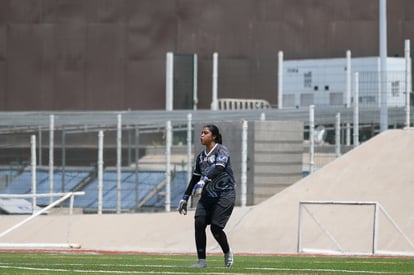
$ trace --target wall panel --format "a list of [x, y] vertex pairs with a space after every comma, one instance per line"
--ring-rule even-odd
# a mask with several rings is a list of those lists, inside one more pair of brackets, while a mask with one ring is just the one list
[[[378, 0], [337, 0], [315, 0], [311, 1], [295, 0], [139, 0], [0, 0], [0, 62], [4, 62], [1, 71], [0, 95], [4, 110], [72, 110], [165, 109], [165, 56], [168, 51], [187, 54], [197, 53], [199, 57], [198, 86], [199, 109], [209, 108], [211, 99], [211, 61], [213, 52], [220, 52], [219, 96], [268, 99], [272, 105], [276, 105], [277, 52], [283, 49], [286, 59], [342, 57], [348, 49], [352, 49], [352, 56], [374, 56], [379, 54], [378, 45]], [[410, 0], [388, 0], [388, 52], [390, 56], [404, 56], [403, 42], [414, 35], [414, 2]]]

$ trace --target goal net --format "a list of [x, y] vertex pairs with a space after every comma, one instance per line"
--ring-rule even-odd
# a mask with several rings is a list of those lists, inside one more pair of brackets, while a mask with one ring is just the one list
[[[58, 193], [36, 194], [0, 194], [0, 198], [10, 199], [11, 198], [30, 198], [34, 200], [35, 198], [48, 197], [61, 197], [54, 201], [46, 207], [40, 209], [37, 207], [32, 208], [33, 211], [31, 215], [18, 222], [0, 233], [0, 248], [79, 248], [82, 246], [79, 244], [70, 242], [71, 232], [71, 218], [73, 211], [73, 201], [75, 196], [80, 195], [84, 195], [84, 192], [70, 192], [66, 193]], [[49, 210], [58, 205], [59, 205], [69, 198], [70, 202], [68, 211], [68, 225], [67, 229], [66, 242], [58, 243], [47, 243], [43, 242], [39, 243], [11, 243], [1, 242], [3, 237], [14, 231], [27, 225], [31, 221], [42, 214], [46, 214]]]
[[309, 253], [366, 255], [383, 254], [400, 254], [405, 255], [410, 254], [414, 254], [414, 244], [385, 210], [380, 203], [371, 201], [300, 201], [299, 206], [297, 253]]

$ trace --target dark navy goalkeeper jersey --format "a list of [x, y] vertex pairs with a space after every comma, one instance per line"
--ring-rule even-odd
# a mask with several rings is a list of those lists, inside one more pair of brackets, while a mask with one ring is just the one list
[[207, 154], [205, 150], [204, 150], [197, 156], [194, 170], [192, 175], [204, 177], [205, 176], [209, 179], [208, 183], [204, 186], [203, 193], [206, 192], [208, 194], [202, 194], [211, 197], [218, 197], [222, 191], [235, 190], [235, 182], [231, 165], [229, 152], [227, 148], [223, 145], [217, 143], [213, 149]]

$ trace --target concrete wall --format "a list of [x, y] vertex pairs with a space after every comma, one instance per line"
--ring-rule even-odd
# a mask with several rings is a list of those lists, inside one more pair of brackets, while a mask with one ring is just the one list
[[[248, 149], [247, 172], [247, 204], [252, 205], [256, 204], [274, 195], [302, 178], [303, 131], [303, 123], [299, 122], [269, 121], [256, 121], [248, 123]], [[242, 132], [242, 124], [238, 122], [235, 123], [225, 122], [215, 124], [219, 127], [223, 137], [223, 144], [227, 146], [230, 152], [233, 171], [237, 182], [237, 203], [240, 204], [241, 192], [241, 164]], [[195, 128], [195, 157], [203, 148], [197, 140], [201, 131], [203, 125], [197, 125]]]
[[254, 185], [254, 204], [260, 203], [271, 196], [279, 192], [302, 178], [302, 164], [303, 142], [303, 123], [299, 122], [267, 121], [255, 121], [251, 131], [253, 132], [254, 138], [251, 144], [252, 149], [251, 162], [248, 163], [251, 170], [250, 177]]
[[[0, 0], [0, 111], [39, 110], [86, 110], [165, 109], [165, 54], [169, 51], [180, 53], [197, 53], [199, 57], [199, 108], [209, 108], [211, 97], [212, 52], [220, 52], [220, 67], [219, 96], [225, 98], [235, 97], [266, 99], [273, 105], [277, 105], [277, 52], [283, 50], [287, 59], [344, 57], [346, 50], [351, 49], [353, 56], [378, 56], [379, 0], [316, 0], [312, 1], [274, 0], [173, 0], [110, 0], [106, 1], [84, 0], [48, 0], [28, 1]], [[404, 40], [414, 36], [414, 5], [412, 0], [388, 0], [388, 52], [390, 56], [404, 56]], [[174, 105], [184, 108], [191, 105], [187, 90], [177, 90]]]

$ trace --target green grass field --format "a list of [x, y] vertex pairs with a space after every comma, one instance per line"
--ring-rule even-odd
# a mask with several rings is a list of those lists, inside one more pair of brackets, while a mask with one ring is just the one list
[[223, 268], [223, 258], [219, 256], [208, 256], [209, 267], [205, 269], [193, 269], [188, 267], [195, 261], [195, 256], [181, 255], [158, 255], [106, 254], [84, 254], [44, 253], [40, 254], [34, 253], [4, 253], [0, 254], [0, 274], [132, 274], [234, 274], [354, 274], [414, 274], [414, 258], [384, 258], [362, 257], [322, 257], [300, 256], [235, 256], [235, 262], [233, 267], [229, 269]]

